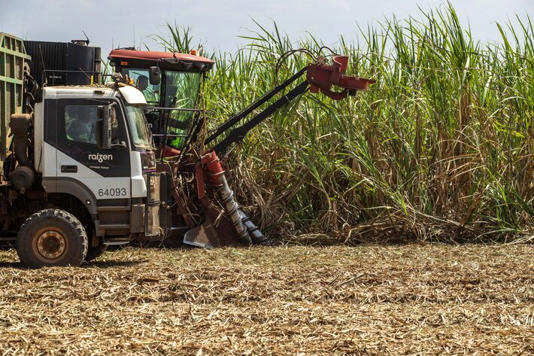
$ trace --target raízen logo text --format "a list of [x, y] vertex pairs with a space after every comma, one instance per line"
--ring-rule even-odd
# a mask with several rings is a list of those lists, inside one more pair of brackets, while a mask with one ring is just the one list
[[88, 157], [89, 160], [98, 161], [96, 162], [101, 163], [105, 161], [112, 161], [113, 159], [113, 155], [111, 154], [102, 154], [98, 153], [96, 154], [89, 154]]

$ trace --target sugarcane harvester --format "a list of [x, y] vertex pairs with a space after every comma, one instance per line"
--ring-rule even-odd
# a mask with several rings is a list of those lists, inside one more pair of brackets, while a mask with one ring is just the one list
[[[158, 170], [167, 176], [172, 199], [163, 202], [164, 208], [160, 210], [160, 221], [174, 227], [169, 230], [167, 236], [171, 236], [173, 230], [187, 230], [178, 238], [185, 244], [204, 247], [258, 243], [265, 243], [267, 239], [252, 221], [239, 207], [229, 186], [220, 158], [226, 154], [230, 146], [241, 142], [250, 131], [272, 115], [278, 110], [308, 91], [323, 94], [334, 100], [341, 100], [349, 96], [354, 96], [358, 90], [365, 90], [374, 80], [345, 75], [349, 58], [345, 56], [333, 56], [331, 64], [321, 57], [316, 62], [306, 66], [244, 109], [227, 120], [208, 135], [205, 129], [207, 121], [206, 113], [201, 102], [201, 91], [203, 80], [213, 65], [212, 61], [194, 53], [188, 54], [164, 52], [140, 51], [133, 49], [117, 49], [110, 53], [109, 58], [116, 71], [142, 91], [150, 105], [145, 110], [158, 150]], [[304, 80], [289, 90], [290, 86], [304, 76]], [[257, 113], [259, 109], [271, 99], [275, 100]]]
[[[339, 100], [366, 88], [371, 80], [345, 76], [348, 57], [334, 57], [330, 65], [322, 61], [309, 65], [207, 135], [206, 113], [199, 100], [203, 79], [214, 64], [211, 60], [191, 54], [144, 52], [129, 50], [113, 51], [109, 57], [117, 70], [105, 84], [100, 84], [100, 48], [87, 46], [89, 41], [74, 41], [67, 43], [22, 40], [0, 32], [0, 96], [0, 160], [2, 164], [0, 179], [0, 241], [15, 241], [21, 262], [29, 266], [78, 265], [100, 256], [108, 246], [126, 244], [134, 240], [171, 241], [205, 247], [265, 243], [265, 237], [240, 208], [229, 185], [220, 159], [232, 144], [240, 142], [248, 132], [279, 109], [308, 90]], [[289, 91], [290, 85], [305, 74], [306, 79]], [[255, 115], [256, 110], [276, 96], [280, 96]]]

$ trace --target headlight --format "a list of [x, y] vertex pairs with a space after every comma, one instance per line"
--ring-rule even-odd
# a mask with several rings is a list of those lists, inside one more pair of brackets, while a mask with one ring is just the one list
[[144, 151], [146, 152], [141, 152], [141, 160], [143, 172], [151, 171], [155, 171], [156, 169], [155, 156], [155, 152], [153, 151]]

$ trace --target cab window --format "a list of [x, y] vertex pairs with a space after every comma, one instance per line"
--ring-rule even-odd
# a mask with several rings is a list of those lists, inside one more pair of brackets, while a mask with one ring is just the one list
[[128, 76], [128, 78], [132, 80], [134, 85], [141, 91], [142, 91], [148, 104], [155, 105], [155, 106], [159, 105], [160, 93], [160, 84], [156, 85], [150, 84], [149, 79], [149, 71], [146, 69], [126, 68], [122, 70], [122, 74]]
[[[92, 144], [96, 145], [96, 139], [97, 105], [64, 105], [64, 124], [65, 136], [67, 143], [71, 144], [73, 143]], [[121, 133], [115, 107], [112, 113], [112, 143], [120, 144], [121, 137]]]

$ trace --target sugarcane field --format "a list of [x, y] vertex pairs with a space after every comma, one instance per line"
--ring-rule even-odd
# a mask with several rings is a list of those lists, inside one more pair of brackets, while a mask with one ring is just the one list
[[1, 304], [0, 321], [2, 332], [0, 347], [5, 355], [50, 353], [75, 355], [146, 354], [321, 354], [530, 354], [534, 353], [532, 247], [527, 245], [486, 245], [408, 244], [398, 245], [329, 246], [325, 247], [295, 246], [181, 250], [127, 248], [107, 253], [96, 261], [78, 268], [47, 267], [41, 270], [20, 270], [14, 251], [3, 251], [0, 255]]
[[534, 4], [525, 0], [501, 2], [466, 2], [458, 0], [418, 0], [399, 2], [296, 1], [230, 2], [55, 0], [50, 2], [6, 0], [0, 14], [0, 355], [428, 355], [534, 355], [534, 23], [530, 17]]

